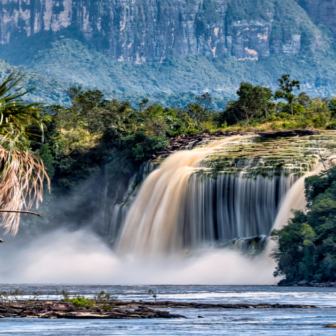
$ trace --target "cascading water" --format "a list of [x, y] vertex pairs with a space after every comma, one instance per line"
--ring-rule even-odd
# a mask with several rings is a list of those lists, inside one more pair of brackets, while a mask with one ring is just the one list
[[193, 174], [190, 179], [180, 212], [180, 216], [178, 225], [183, 228], [184, 246], [193, 249], [211, 245], [223, 246], [232, 240], [244, 237], [268, 236], [277, 214], [279, 205], [296, 178], [291, 174], [287, 176], [282, 175], [271, 178], [259, 176], [249, 179], [244, 171], [238, 174], [219, 173], [215, 179], [205, 175]]
[[198, 148], [193, 150], [177, 152], [169, 157], [161, 166], [160, 168], [151, 173], [145, 181], [134, 203], [131, 207], [127, 216], [120, 238], [117, 249], [121, 252], [130, 252], [141, 253], [145, 252], [154, 253], [162, 253], [173, 252], [181, 249], [183, 245], [182, 227], [178, 225], [180, 210], [182, 202], [190, 176], [197, 168], [201, 160], [215, 150], [222, 147], [227, 143], [241, 138], [240, 137], [216, 141], [203, 148]]
[[[114, 206], [114, 216], [110, 227], [114, 229], [113, 236], [119, 235], [116, 248], [119, 253], [155, 255], [225, 246], [241, 249], [253, 249], [259, 244], [264, 248], [275, 221], [285, 221], [284, 217], [279, 219], [279, 208], [286, 203], [286, 211], [291, 210], [286, 195], [292, 194], [291, 186], [300, 184], [298, 194], [303, 195], [303, 175], [315, 167], [321, 152], [320, 144], [316, 146], [314, 137], [266, 140], [255, 137], [236, 137], [212, 142], [201, 148], [176, 152], [169, 157], [155, 170], [153, 165], [147, 165], [144, 170], [150, 175], [142, 182], [141, 188], [133, 188], [133, 192], [128, 192], [123, 204]], [[330, 140], [322, 140], [322, 144], [329, 144], [321, 151], [327, 153], [330, 149]], [[157, 165], [162, 162], [152, 162]]]

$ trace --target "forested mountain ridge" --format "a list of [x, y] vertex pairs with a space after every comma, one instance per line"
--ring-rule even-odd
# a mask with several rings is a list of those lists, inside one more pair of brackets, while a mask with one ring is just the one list
[[[303, 88], [311, 95], [324, 96], [333, 96], [336, 86], [334, 79], [336, 74], [334, 24], [332, 15], [336, 7], [336, 1], [288, 0], [173, 0], [169, 1], [157, 0], [108, 0], [90, 1], [54, 0], [10, 1], [0, 0], [0, 58], [15, 66], [24, 67], [59, 81], [49, 96], [57, 103], [65, 101], [66, 94], [58, 94], [74, 84], [106, 90], [121, 99], [129, 98], [137, 100], [145, 96], [160, 95], [164, 106], [172, 102], [169, 96], [182, 92], [186, 95], [190, 92], [196, 94], [208, 92], [220, 98], [233, 97], [241, 81], [275, 88], [277, 79], [284, 73], [289, 73], [300, 80]], [[38, 80], [35, 85], [40, 88]]]

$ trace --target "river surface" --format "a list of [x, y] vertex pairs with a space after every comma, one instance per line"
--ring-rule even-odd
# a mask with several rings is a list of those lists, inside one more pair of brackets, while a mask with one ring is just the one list
[[153, 300], [152, 296], [147, 294], [150, 288], [157, 294], [159, 300], [166, 300], [213, 303], [283, 303], [317, 305], [317, 309], [190, 309], [169, 309], [171, 312], [184, 315], [188, 319], [152, 319], [130, 320], [85, 320], [45, 319], [20, 319], [6, 318], [0, 319], [0, 335], [60, 335], [64, 336], [79, 335], [170, 335], [293, 335], [336, 335], [336, 330], [322, 328], [329, 323], [336, 323], [336, 288], [313, 288], [291, 287], [285, 288], [269, 286], [87, 286], [73, 285], [69, 286], [53, 285], [11, 285], [1, 284], [0, 291], [7, 291], [15, 289], [22, 289], [28, 296], [38, 291], [43, 294], [39, 298], [47, 299], [60, 298], [58, 294], [64, 289], [73, 294], [77, 293], [90, 297], [102, 290], [112, 294], [123, 300]]

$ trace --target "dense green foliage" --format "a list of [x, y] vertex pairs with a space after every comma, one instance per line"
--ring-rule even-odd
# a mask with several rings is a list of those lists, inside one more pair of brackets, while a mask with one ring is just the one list
[[278, 241], [278, 249], [272, 254], [278, 265], [274, 276], [284, 275], [288, 281], [310, 280], [323, 281], [336, 281], [336, 167], [329, 170], [323, 171], [320, 175], [307, 178], [305, 182], [305, 192], [308, 205], [308, 212], [296, 211], [294, 218], [289, 220], [289, 223], [280, 230], [273, 230], [272, 237]]
[[308, 128], [306, 127], [335, 129], [335, 98], [310, 98], [304, 91], [295, 96], [294, 87], [300, 89], [300, 82], [296, 80], [291, 80], [290, 75], [283, 75], [279, 80], [279, 88], [274, 94], [269, 88], [260, 86], [254, 86], [248, 83], [241, 83], [239, 90], [237, 91], [238, 99], [229, 102], [224, 110], [218, 114], [216, 121], [218, 125], [235, 125], [234, 129], [249, 130], [250, 128], [263, 130], [268, 129], [278, 130], [283, 129]]

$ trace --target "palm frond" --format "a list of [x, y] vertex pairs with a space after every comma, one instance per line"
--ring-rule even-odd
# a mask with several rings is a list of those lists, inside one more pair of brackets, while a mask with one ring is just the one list
[[35, 201], [37, 209], [43, 198], [43, 183], [45, 178], [50, 189], [50, 181], [43, 164], [42, 160], [27, 151], [21, 151], [15, 150], [9, 151], [0, 146], [0, 204], [0, 208], [4, 210], [10, 210], [11, 212], [2, 213], [0, 217], [0, 226], [4, 227], [6, 232], [10, 232], [15, 235], [18, 231], [20, 218], [20, 212], [23, 208], [27, 210], [31, 208]]

